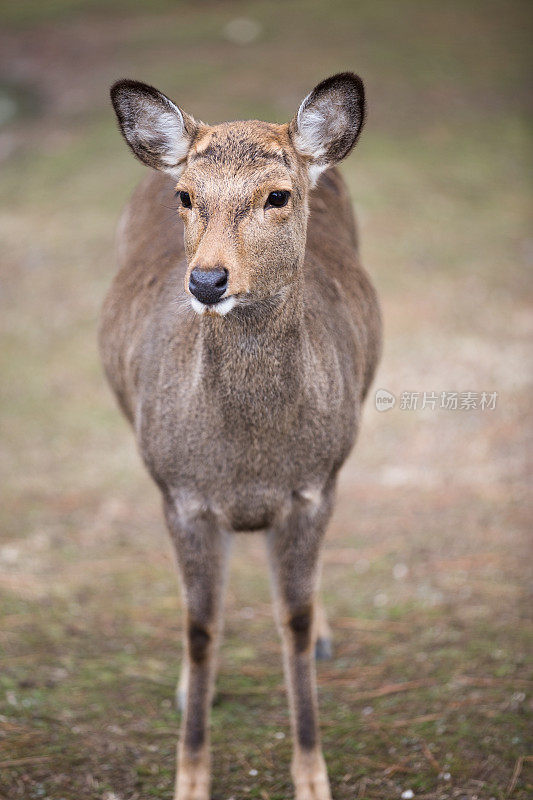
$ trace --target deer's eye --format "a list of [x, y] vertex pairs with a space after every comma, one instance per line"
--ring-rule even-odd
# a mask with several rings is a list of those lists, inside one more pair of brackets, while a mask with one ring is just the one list
[[180, 191], [178, 194], [180, 200], [184, 208], [191, 208], [192, 205], [189, 193], [184, 191]]
[[278, 208], [282, 207], [286, 205], [288, 201], [290, 196], [290, 192], [285, 190], [279, 190], [275, 191], [272, 191], [268, 196], [265, 208], [272, 207]]

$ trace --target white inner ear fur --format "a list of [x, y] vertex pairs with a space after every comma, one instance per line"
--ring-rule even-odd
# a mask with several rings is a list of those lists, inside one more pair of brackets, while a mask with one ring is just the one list
[[[342, 96], [327, 94], [314, 100], [309, 103], [312, 92], [304, 100], [298, 109], [296, 132], [294, 138], [294, 145], [301, 154], [318, 160], [326, 154], [331, 143], [340, 138], [350, 123], [349, 117], [344, 107]], [[312, 163], [309, 167], [309, 174], [311, 185], [315, 185], [319, 176], [330, 164], [326, 160], [321, 163]]]
[[182, 162], [186, 156], [190, 146], [190, 140], [186, 131], [183, 116], [179, 108], [165, 97], [165, 102], [168, 107], [168, 111], [163, 111], [159, 106], [145, 101], [138, 118], [134, 124], [126, 133], [128, 137], [130, 136], [148, 148], [157, 150], [163, 169], [177, 179], [183, 170]]

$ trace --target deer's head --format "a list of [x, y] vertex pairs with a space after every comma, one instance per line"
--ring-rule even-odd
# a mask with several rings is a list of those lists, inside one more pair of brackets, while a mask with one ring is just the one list
[[196, 312], [226, 314], [236, 305], [280, 298], [297, 279], [304, 258], [309, 194], [321, 172], [346, 156], [355, 144], [364, 120], [364, 89], [361, 79], [352, 73], [342, 73], [322, 81], [302, 102], [291, 123], [279, 125], [257, 121], [235, 122], [210, 126], [196, 120], [153, 87], [131, 80], [118, 81], [112, 88], [111, 96], [123, 135], [136, 156], [146, 164], [175, 178], [178, 212], [184, 224], [184, 238], [188, 264], [184, 285]]

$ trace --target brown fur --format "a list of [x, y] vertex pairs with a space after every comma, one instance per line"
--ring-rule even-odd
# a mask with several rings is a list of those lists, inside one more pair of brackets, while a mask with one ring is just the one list
[[[176, 796], [180, 800], [208, 800], [208, 719], [219, 636], [228, 539], [233, 531], [263, 530], [268, 542], [278, 619], [282, 636], [295, 742], [293, 772], [298, 800], [327, 800], [330, 796], [318, 735], [314, 670], [315, 602], [320, 546], [331, 509], [337, 472], [354, 444], [362, 406], [380, 351], [380, 318], [375, 292], [359, 261], [353, 211], [344, 183], [336, 168], [322, 173], [316, 189], [310, 191], [307, 159], [294, 148], [292, 127], [253, 121], [207, 126], [198, 123], [177, 188], [190, 194], [194, 209], [179, 208], [186, 234], [168, 206], [180, 205], [174, 196], [175, 179], [153, 172], [138, 187], [121, 220], [118, 239], [119, 270], [103, 307], [100, 342], [105, 372], [126, 416], [133, 425], [143, 460], [162, 492], [168, 526], [176, 547], [187, 609], [186, 644], [188, 677]], [[200, 317], [185, 306], [191, 269], [225, 267], [229, 274], [228, 294], [237, 296], [237, 306], [224, 317], [209, 311]], [[266, 211], [264, 197], [279, 189], [291, 190], [288, 206]], [[328, 630], [320, 613], [320, 628]]]

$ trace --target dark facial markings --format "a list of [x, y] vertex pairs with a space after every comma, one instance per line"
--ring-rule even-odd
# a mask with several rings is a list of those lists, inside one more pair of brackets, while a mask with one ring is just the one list
[[248, 213], [250, 209], [250, 204], [246, 202], [242, 202], [236, 207], [233, 212], [233, 222], [235, 229]]
[[239, 139], [235, 137], [231, 137], [221, 142], [213, 141], [201, 152], [191, 154], [190, 163], [200, 160], [207, 160], [214, 164], [219, 165], [235, 163], [236, 164], [243, 163], [247, 165], [263, 161], [276, 161], [289, 168], [290, 162], [286, 153], [267, 150], [260, 144], [253, 142], [248, 139]]
[[206, 225], [208, 224], [210, 215], [207, 203], [197, 198], [196, 203], [196, 207], [201, 220]]

